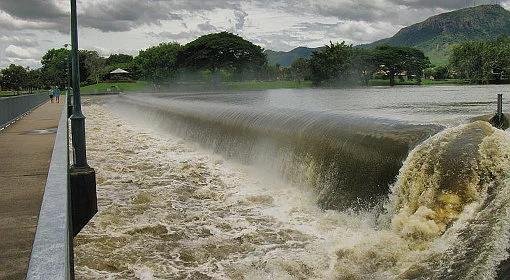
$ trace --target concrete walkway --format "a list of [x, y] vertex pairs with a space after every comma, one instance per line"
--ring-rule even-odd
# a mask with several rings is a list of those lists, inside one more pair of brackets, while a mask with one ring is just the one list
[[44, 189], [58, 124], [63, 104], [52, 104], [48, 102], [42, 105], [25, 117], [0, 132], [0, 279], [25, 279]]

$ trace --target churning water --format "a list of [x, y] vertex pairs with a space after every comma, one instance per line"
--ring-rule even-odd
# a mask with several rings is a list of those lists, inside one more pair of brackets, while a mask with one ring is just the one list
[[378, 88], [350, 90], [281, 90], [245, 93], [161, 94], [138, 94], [88, 100], [86, 107], [90, 164], [97, 170], [100, 212], [75, 240], [77, 279], [495, 279], [500, 263], [506, 259], [510, 238], [510, 135], [481, 121], [472, 122], [472, 118], [493, 112], [495, 95], [508, 87], [478, 87]]

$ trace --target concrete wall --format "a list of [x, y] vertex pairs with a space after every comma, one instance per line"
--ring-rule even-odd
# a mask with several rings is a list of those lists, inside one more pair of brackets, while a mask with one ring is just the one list
[[11, 123], [24, 114], [41, 104], [49, 99], [48, 93], [37, 93], [39, 94], [24, 95], [20, 96], [8, 97], [0, 98], [0, 129]]
[[31, 255], [27, 277], [28, 280], [57, 280], [72, 279], [73, 267], [72, 234], [70, 230], [71, 220], [69, 199], [68, 178], [68, 173], [69, 167], [67, 110], [63, 109], [58, 129], [47, 179], [36, 232]]

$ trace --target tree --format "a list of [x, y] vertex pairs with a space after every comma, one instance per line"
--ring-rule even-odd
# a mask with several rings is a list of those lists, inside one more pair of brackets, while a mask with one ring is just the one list
[[6, 90], [10, 90], [19, 91], [27, 86], [27, 80], [28, 76], [27, 69], [21, 66], [12, 64], [10, 66], [4, 69], [0, 72], [2, 78], [1, 79], [2, 84], [1, 85], [2, 89]]
[[350, 67], [356, 79], [360, 80], [362, 85], [367, 86], [369, 85], [369, 82], [378, 68], [378, 64], [376, 58], [374, 54], [374, 50], [370, 49], [356, 48], [352, 48], [353, 53], [350, 62]]
[[96, 51], [92, 51], [82, 50], [80, 53], [80, 63], [83, 63], [84, 68], [82, 66], [79, 68], [84, 69], [85, 73], [80, 72], [80, 76], [85, 78], [81, 81], [89, 83], [99, 83], [100, 79], [103, 75], [105, 64], [105, 59], [99, 56], [99, 55]]
[[109, 66], [111, 65], [118, 64], [128, 64], [132, 62], [134, 58], [133, 57], [133, 56], [125, 54], [112, 54], [105, 60], [105, 64]]
[[477, 42], [473, 41], [471, 42], [467, 42], [460, 45], [456, 45], [452, 47], [452, 52], [450, 58], [450, 64], [453, 70], [458, 74], [460, 78], [464, 78], [473, 82], [479, 82], [483, 80], [483, 71], [481, 66], [483, 63], [483, 54], [482, 50], [484, 49], [483, 42]]
[[[42, 66], [41, 70], [43, 79], [46, 87], [56, 86], [63, 88], [67, 86], [70, 75], [68, 72], [68, 68], [70, 69], [71, 62], [70, 51], [64, 48], [58, 49], [51, 49], [43, 56], [41, 62]], [[100, 75], [103, 70], [103, 62], [104, 58], [100, 57], [96, 51], [84, 50], [79, 50], [79, 59], [80, 81], [83, 84], [88, 84], [97, 82]]]
[[50, 49], [42, 58], [41, 62], [42, 66], [41, 71], [44, 82], [44, 87], [58, 86], [62, 88], [67, 85], [68, 77], [68, 63], [70, 63], [69, 58], [70, 51], [64, 48], [58, 49]]
[[440, 65], [438, 66], [432, 67], [425, 69], [424, 70], [424, 76], [428, 78], [431, 77], [432, 77], [436, 80], [444, 80], [448, 78], [449, 74], [449, 70], [447, 66], [445, 65]]
[[410, 47], [405, 47], [387, 46], [378, 46], [374, 52], [375, 62], [382, 68], [387, 71], [390, 81], [390, 86], [395, 86], [395, 76], [406, 71], [408, 76], [411, 75], [415, 76], [420, 83], [424, 68], [429, 67], [430, 61], [421, 50]]
[[293, 62], [290, 68], [291, 75], [293, 79], [298, 81], [299, 82], [309, 79], [310, 75], [310, 65], [308, 60], [301, 58], [299, 58]]
[[185, 45], [179, 53], [177, 59], [178, 64], [180, 67], [195, 71], [200, 70], [209, 70], [213, 73], [213, 77], [222, 69], [234, 72], [241, 79], [248, 74], [258, 73], [267, 62], [267, 60], [262, 48], [246, 40], [239, 36], [226, 32], [205, 35]]
[[39, 69], [27, 69], [27, 79], [26, 86], [30, 93], [31, 92], [35, 89], [39, 89], [44, 87], [41, 70]]
[[161, 43], [160, 45], [140, 51], [138, 56], [134, 59], [134, 63], [139, 67], [141, 77], [154, 82], [159, 83], [175, 79], [178, 70], [177, 63], [177, 56], [182, 47], [177, 43]]
[[351, 60], [354, 52], [352, 45], [348, 45], [344, 42], [334, 44], [331, 41], [330, 45], [327, 45], [319, 51], [313, 53], [310, 59], [311, 80], [317, 85], [326, 82], [330, 82], [347, 81], [351, 79]]
[[496, 40], [492, 41], [472, 41], [457, 45], [452, 48], [452, 52], [450, 58], [450, 66], [458, 77], [469, 81], [473, 83], [481, 83], [498, 82], [510, 73], [510, 37], [504, 36]]

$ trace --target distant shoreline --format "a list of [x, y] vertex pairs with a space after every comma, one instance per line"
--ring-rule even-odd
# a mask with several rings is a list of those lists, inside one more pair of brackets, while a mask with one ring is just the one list
[[[220, 87], [213, 87], [207, 83], [193, 83], [172, 85], [172, 87], [163, 86], [155, 89], [151, 83], [143, 81], [139, 81], [135, 83], [102, 83], [85, 86], [81, 88], [81, 93], [85, 95], [111, 93], [139, 92], [144, 91], [148, 92], [175, 91], [216, 91], [220, 90], [229, 91], [255, 91], [275, 89], [295, 89], [316, 88], [320, 89], [337, 88], [363, 88], [364, 86], [338, 86], [333, 85], [329, 86], [315, 86], [309, 81], [260, 81], [238, 82], [223, 82]], [[465, 85], [476, 85], [458, 79], [438, 80], [430, 80], [426, 79], [419, 85], [414, 81], [397, 81], [396, 87], [403, 86], [425, 86], [456, 85], [460, 86]], [[389, 87], [389, 80], [370, 80], [368, 88], [373, 87]]]

